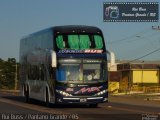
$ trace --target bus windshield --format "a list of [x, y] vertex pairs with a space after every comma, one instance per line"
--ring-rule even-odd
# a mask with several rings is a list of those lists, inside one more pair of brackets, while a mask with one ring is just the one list
[[83, 67], [83, 71], [84, 81], [91, 81], [100, 80], [101, 78], [101, 73], [100, 75], [101, 71], [101, 65], [99, 64], [84, 64]]
[[64, 82], [79, 83], [102, 82], [103, 80], [103, 75], [102, 62], [100, 63], [79, 63], [75, 64], [69, 63], [68, 64], [64, 63], [60, 63], [58, 68], [56, 72], [57, 81]]
[[80, 64], [61, 64], [58, 69], [56, 73], [57, 79], [59, 81], [74, 81], [72, 80], [77, 81], [81, 79], [79, 79], [80, 75]]
[[61, 50], [64, 49], [80, 50], [89, 49], [103, 49], [104, 45], [103, 46], [103, 41], [102, 36], [98, 35], [78, 35], [74, 34], [76, 35], [68, 34], [70, 35], [58, 35], [56, 38], [56, 42], [57, 48]]

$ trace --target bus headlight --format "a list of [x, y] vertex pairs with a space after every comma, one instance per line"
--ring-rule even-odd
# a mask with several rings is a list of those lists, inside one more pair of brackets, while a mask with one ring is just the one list
[[70, 94], [60, 90], [56, 90], [56, 92], [64, 96], [73, 96]]
[[108, 90], [106, 89], [107, 90], [103, 90], [95, 94], [94, 96], [97, 96], [105, 94]]

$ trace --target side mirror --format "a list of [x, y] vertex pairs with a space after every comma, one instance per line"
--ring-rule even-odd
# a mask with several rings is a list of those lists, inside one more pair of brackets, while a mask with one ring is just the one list
[[57, 67], [57, 61], [56, 52], [55, 51], [51, 51], [51, 65], [53, 68]]

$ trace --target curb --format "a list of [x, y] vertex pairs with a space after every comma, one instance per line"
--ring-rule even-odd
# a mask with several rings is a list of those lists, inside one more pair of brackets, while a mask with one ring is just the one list
[[8, 90], [0, 89], [0, 93], [11, 94], [17, 95], [20, 94], [20, 90]]

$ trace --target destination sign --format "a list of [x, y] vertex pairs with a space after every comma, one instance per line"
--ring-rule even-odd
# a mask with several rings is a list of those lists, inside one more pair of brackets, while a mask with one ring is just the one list
[[89, 50], [59, 50], [58, 53], [102, 53], [103, 51], [104, 50], [99, 50], [89, 49], [91, 50], [87, 49]]

